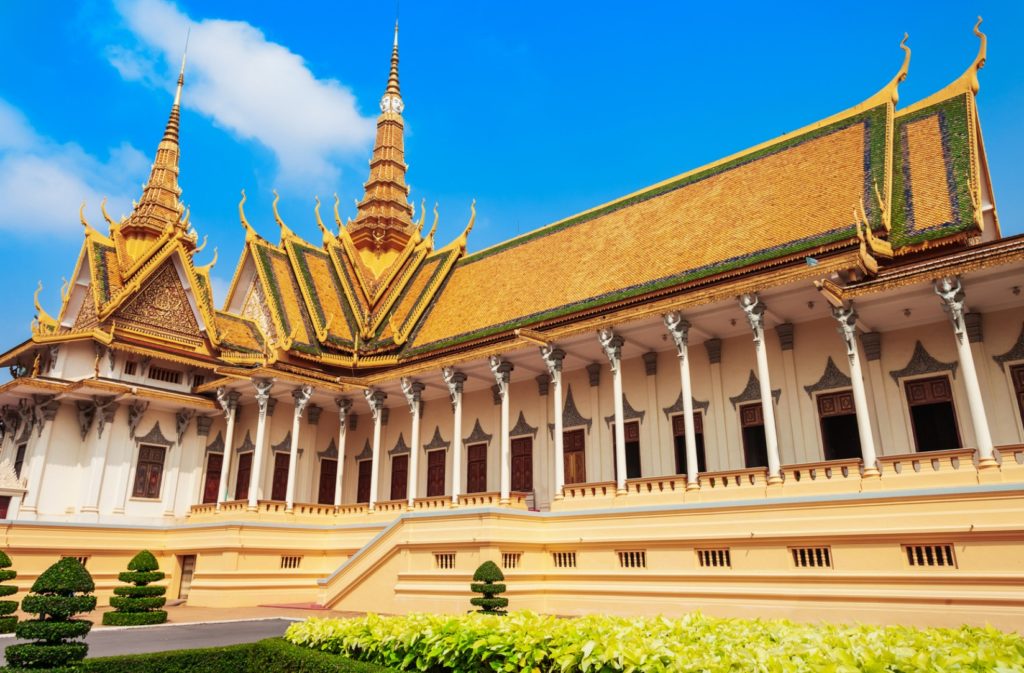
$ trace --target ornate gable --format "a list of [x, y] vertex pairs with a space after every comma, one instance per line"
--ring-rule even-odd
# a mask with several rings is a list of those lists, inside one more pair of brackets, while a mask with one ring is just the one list
[[173, 262], [169, 260], [144, 284], [136, 296], [119, 309], [113, 316], [114, 321], [121, 327], [148, 329], [157, 329], [162, 332], [194, 339], [203, 339], [203, 333]]

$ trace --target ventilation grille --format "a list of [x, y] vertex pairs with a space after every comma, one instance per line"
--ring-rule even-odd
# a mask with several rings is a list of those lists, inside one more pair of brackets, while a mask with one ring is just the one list
[[198, 387], [204, 384], [206, 380], [206, 376], [201, 374], [195, 374], [192, 378], [192, 387]]
[[281, 556], [280, 567], [282, 569], [296, 569], [300, 567], [302, 556]]
[[505, 569], [515, 569], [519, 567], [521, 559], [521, 552], [502, 552], [502, 567]]
[[447, 570], [451, 570], [455, 568], [455, 560], [456, 554], [452, 552], [444, 552], [442, 553], [434, 552], [435, 566], [438, 569]]
[[903, 546], [909, 565], [915, 567], [943, 567], [956, 568], [953, 544], [939, 544], [937, 545], [907, 545]]
[[794, 564], [798, 568], [832, 568], [832, 563], [831, 552], [829, 547], [808, 547], [804, 548], [791, 548]]
[[61, 556], [61, 559], [69, 558], [73, 558], [79, 562], [83, 567], [85, 567], [90, 556]]
[[137, 371], [137, 362], [133, 361], [126, 361], [124, 367], [124, 375], [135, 375]]
[[576, 568], [577, 566], [576, 552], [553, 552], [552, 555], [553, 564], [555, 568]]
[[154, 366], [150, 366], [148, 374], [148, 378], [165, 383], [175, 384], [179, 384], [181, 381], [182, 372]]
[[700, 567], [709, 567], [714, 568], [718, 567], [725, 568], [731, 568], [731, 556], [729, 548], [723, 549], [697, 549], [696, 551]]
[[632, 569], [641, 568], [646, 568], [646, 551], [617, 551], [620, 567]]

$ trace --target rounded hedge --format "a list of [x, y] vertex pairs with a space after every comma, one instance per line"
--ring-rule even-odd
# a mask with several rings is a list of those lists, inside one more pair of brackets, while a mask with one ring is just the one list
[[10, 557], [4, 552], [0, 550], [0, 568], [9, 568], [12, 564]]
[[18, 624], [15, 633], [18, 638], [26, 640], [40, 640], [49, 643], [54, 643], [65, 639], [83, 637], [91, 630], [92, 623], [87, 620], [52, 621], [48, 620], [25, 620]]
[[119, 573], [118, 578], [120, 582], [131, 583], [138, 585], [145, 585], [149, 583], [159, 581], [165, 579], [165, 573], [157, 571], [148, 571], [144, 572], [138, 571], [125, 571]]
[[499, 594], [506, 591], [506, 585], [502, 583], [503, 584], [471, 583], [471, 591], [478, 593], [490, 595], [491, 594]]
[[[14, 600], [0, 600], [0, 633], [9, 633], [13, 632], [18, 621], [18, 617], [14, 614], [18, 607], [18, 602]], [[16, 571], [9, 569], [12, 563], [8, 555], [0, 550], [0, 582], [5, 582], [14, 579], [17, 575]], [[14, 595], [18, 590], [18, 586], [7, 584], [0, 584], [0, 598]]]
[[484, 611], [490, 611], [507, 607], [509, 602], [507, 598], [497, 597], [475, 597], [470, 600], [472, 605], [484, 608]]
[[37, 614], [40, 618], [19, 623], [14, 630], [18, 638], [35, 640], [36, 642], [9, 646], [6, 650], [6, 658], [13, 667], [36, 669], [50, 669], [62, 667], [83, 660], [88, 651], [88, 644], [81, 642], [69, 642], [69, 639], [85, 637], [93, 625], [89, 621], [69, 619], [72, 615], [93, 610], [96, 604], [95, 596], [81, 594], [93, 591], [95, 586], [90, 574], [78, 560], [68, 557], [55, 563], [42, 573], [33, 585], [32, 592], [21, 601], [24, 612]]
[[503, 574], [499, 567], [492, 561], [486, 561], [479, 566], [475, 572], [472, 579], [476, 582], [491, 582], [502, 581], [505, 579]]
[[22, 608], [25, 612], [42, 615], [54, 619], [66, 619], [75, 614], [92, 611], [96, 606], [96, 597], [88, 595], [70, 596], [60, 596], [29, 594], [22, 601]]
[[32, 586], [31, 591], [38, 594], [54, 594], [64, 596], [70, 596], [75, 593], [88, 593], [95, 590], [95, 585], [91, 576], [82, 564], [76, 559], [72, 557], [66, 557], [51, 566], [40, 575]]
[[103, 614], [103, 624], [110, 626], [131, 626], [161, 624], [167, 620], [167, 612], [162, 610], [154, 610], [145, 612], [108, 612]]
[[144, 597], [161, 596], [166, 592], [166, 587], [162, 586], [146, 586], [126, 585], [113, 588], [113, 593], [118, 596]]
[[128, 570], [146, 572], [159, 570], [159, 565], [154, 555], [149, 550], [142, 550], [135, 555], [130, 561], [128, 565]]
[[7, 569], [2, 569], [0, 572], [0, 581], [7, 581], [13, 579], [17, 576], [17, 572], [13, 570]]
[[128, 585], [114, 588], [114, 595], [109, 602], [116, 611], [104, 613], [102, 620], [104, 625], [128, 626], [163, 623], [168, 618], [165, 610], [158, 610], [166, 604], [165, 586], [147, 586], [152, 582], [163, 580], [166, 575], [160, 571], [156, 558], [147, 550], [142, 550], [133, 557], [128, 565], [129, 570], [118, 574], [118, 579]]
[[27, 643], [8, 646], [4, 653], [9, 664], [15, 667], [34, 669], [50, 669], [68, 665], [84, 659], [88, 651], [88, 646], [84, 643], [70, 643], [48, 644]]
[[110, 599], [110, 605], [116, 609], [123, 612], [141, 612], [163, 607], [166, 602], [166, 597], [121, 597], [115, 596]]

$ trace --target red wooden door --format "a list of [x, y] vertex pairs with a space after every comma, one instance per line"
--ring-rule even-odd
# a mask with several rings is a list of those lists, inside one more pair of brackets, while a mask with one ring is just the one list
[[487, 444], [474, 444], [466, 448], [466, 493], [482, 493], [487, 490]]
[[324, 458], [320, 463], [320, 471], [318, 489], [318, 497], [317, 502], [320, 504], [333, 504], [335, 491], [337, 472], [337, 460]]
[[247, 452], [239, 455], [237, 471], [235, 495], [235, 500], [243, 500], [248, 498], [249, 487], [250, 483], [253, 452]]
[[357, 503], [368, 503], [370, 499], [371, 482], [372, 472], [372, 460], [363, 460], [358, 463]]
[[577, 429], [563, 432], [564, 474], [566, 484], [584, 483], [586, 479], [585, 468], [585, 437], [583, 429]]
[[391, 487], [391, 494], [390, 496], [392, 500], [406, 500], [408, 491], [407, 489], [408, 481], [408, 455], [397, 455], [392, 458]]
[[203, 494], [202, 503], [216, 503], [218, 498], [218, 493], [223, 461], [223, 454], [219, 453], [209, 453], [207, 457], [207, 463]]
[[445, 451], [441, 450], [427, 452], [428, 463], [427, 470], [427, 497], [443, 496], [445, 493]]
[[281, 501], [286, 500], [290, 457], [288, 453], [280, 452], [275, 452], [271, 497], [272, 500]]
[[528, 437], [511, 439], [511, 491], [529, 492], [533, 490], [532, 473], [532, 438]]

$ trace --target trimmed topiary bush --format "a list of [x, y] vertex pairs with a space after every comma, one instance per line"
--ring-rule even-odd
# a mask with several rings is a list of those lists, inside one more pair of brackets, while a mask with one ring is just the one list
[[474, 574], [470, 590], [483, 596], [471, 598], [471, 604], [481, 608], [479, 612], [489, 614], [505, 614], [505, 609], [508, 605], [509, 599], [497, 596], [506, 590], [506, 585], [502, 583], [495, 583], [504, 581], [503, 574], [498, 566], [492, 561], [487, 561], [480, 565]]
[[38, 615], [37, 619], [23, 621], [17, 624], [15, 632], [19, 639], [37, 641], [30, 643], [11, 645], [5, 651], [6, 660], [14, 667], [30, 669], [47, 669], [71, 665], [84, 659], [88, 651], [88, 644], [74, 640], [84, 637], [93, 626], [90, 621], [70, 618], [75, 614], [93, 611], [96, 605], [96, 597], [91, 595], [95, 588], [92, 577], [77, 559], [70, 557], [60, 560], [42, 573], [32, 586], [31, 593], [22, 600], [22, 609], [26, 612]]
[[[11, 596], [17, 592], [17, 586], [1, 583], [14, 579], [17, 575], [16, 571], [9, 569], [12, 563], [8, 555], [0, 550], [0, 597]], [[18, 604], [16, 600], [0, 600], [0, 633], [9, 633], [13, 632], [18, 621], [17, 615], [12, 614], [17, 610]]]
[[167, 619], [167, 612], [161, 609], [165, 604], [166, 586], [150, 586], [150, 583], [163, 580], [166, 574], [159, 570], [158, 562], [151, 552], [144, 550], [134, 556], [128, 564], [128, 571], [119, 573], [118, 579], [128, 585], [114, 588], [114, 595], [110, 600], [110, 605], [115, 608], [115, 612], [108, 612], [103, 615], [103, 624], [121, 626], [144, 625], [164, 623]]

